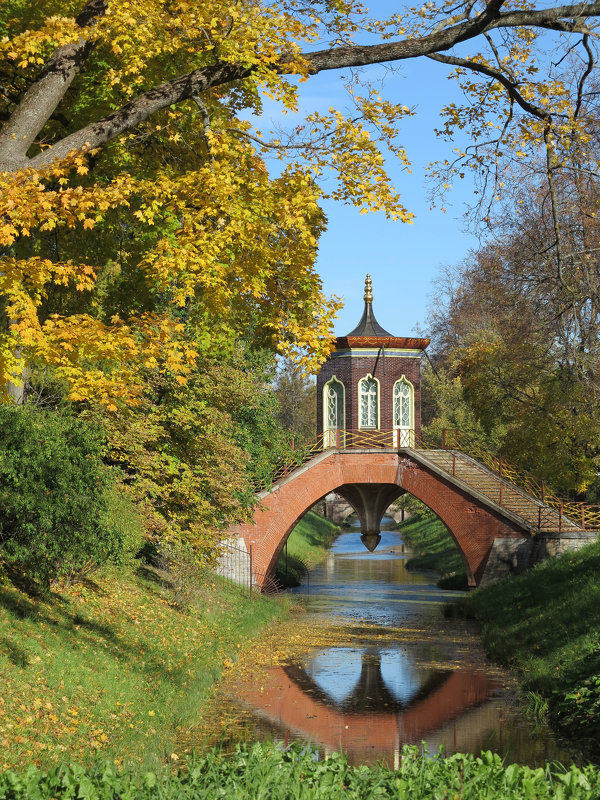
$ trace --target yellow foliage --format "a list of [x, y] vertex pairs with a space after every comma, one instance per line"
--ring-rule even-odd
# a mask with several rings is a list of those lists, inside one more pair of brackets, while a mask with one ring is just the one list
[[[376, 89], [352, 76], [346, 87], [353, 110], [308, 114], [293, 132], [262, 135], [247, 118], [260, 115], [264, 98], [276, 100], [284, 112], [298, 111], [298, 87], [310, 76], [317, 43], [329, 35], [341, 52], [369, 34], [381, 41], [419, 39], [486, 14], [481, 3], [458, 8], [448, 0], [409, 9], [385, 19], [372, 19], [360, 3], [259, 3], [249, 0], [111, 0], [80, 28], [74, 15], [86, 5], [62, 0], [5, 0], [22, 14], [0, 13], [0, 55], [10, 87], [4, 95], [9, 117], [26, 87], [34, 87], [50, 57], [80, 49], [72, 83], [56, 96], [55, 112], [21, 140], [32, 145], [22, 154], [24, 167], [0, 174], [0, 244], [7, 252], [0, 279], [7, 328], [0, 338], [0, 382], [18, 381], [23, 361], [50, 363], [67, 382], [72, 400], [100, 399], [107, 407], [139, 398], [140, 368], [151, 369], [159, 347], [182, 386], [195, 353], [177, 319], [196, 327], [190, 339], [218, 346], [250, 331], [257, 340], [313, 370], [330, 351], [332, 320], [340, 302], [325, 297], [313, 265], [324, 220], [318, 204], [323, 197], [354, 204], [360, 212], [381, 211], [390, 219], [409, 223], [413, 220], [385, 171], [385, 150], [409, 168], [408, 156], [397, 141], [398, 125], [412, 111], [382, 98]], [[476, 141], [497, 137], [512, 156], [529, 155], [543, 140], [557, 166], [575, 130], [584, 143], [567, 84], [557, 77], [538, 81], [537, 32], [523, 25], [503, 28], [501, 44], [490, 39], [455, 73], [469, 99], [466, 107], [446, 106], [443, 136], [466, 127]], [[102, 275], [114, 267], [93, 258], [60, 259], [47, 242], [71, 230], [84, 237], [108, 236], [106, 220], [127, 215], [127, 232], [148, 243], [133, 269], [145, 289], [144, 302], [134, 302], [109, 321]], [[117, 125], [142, 95], [149, 103], [176, 79], [197, 76], [216, 67], [223, 71], [223, 79], [132, 117], [122, 129]], [[49, 163], [54, 148], [73, 131], [90, 131], [104, 116], [121, 133], [94, 140], [106, 144], [100, 153], [77, 141], [78, 150], [39, 169], [26, 168], [29, 157]], [[500, 108], [509, 80], [524, 102], [542, 109], [541, 116], [512, 120], [514, 100]], [[464, 153], [441, 168], [447, 189], [467, 158]], [[531, 8], [527, 0], [510, 0], [502, 7], [502, 18]], [[263, 159], [268, 152], [287, 164], [272, 178]], [[475, 169], [487, 169], [485, 149], [468, 158]], [[71, 298], [70, 310], [54, 303], [58, 286]], [[549, 134], [544, 108], [558, 120]], [[435, 57], [434, 47], [420, 53]]]

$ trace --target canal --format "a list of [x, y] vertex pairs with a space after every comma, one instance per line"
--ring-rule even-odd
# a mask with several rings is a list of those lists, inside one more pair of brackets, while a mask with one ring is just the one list
[[298, 655], [266, 665], [260, 673], [227, 681], [218, 702], [234, 722], [235, 738], [270, 738], [286, 743], [295, 740], [309, 742], [324, 754], [341, 749], [354, 764], [383, 762], [397, 766], [403, 744], [425, 745], [431, 754], [443, 748], [446, 753], [494, 750], [508, 761], [538, 766], [555, 759], [569, 764], [570, 754], [560, 747], [546, 726], [532, 727], [519, 710], [515, 678], [489, 664], [484, 657], [475, 624], [447, 613], [448, 608], [462, 593], [437, 588], [434, 575], [408, 572], [405, 564], [410, 555], [392, 521], [384, 520], [381, 543], [374, 553], [369, 553], [361, 542], [359, 526], [347, 528], [336, 539], [325, 562], [310, 572], [307, 580], [294, 591], [305, 609], [301, 626], [309, 631], [307, 644]]

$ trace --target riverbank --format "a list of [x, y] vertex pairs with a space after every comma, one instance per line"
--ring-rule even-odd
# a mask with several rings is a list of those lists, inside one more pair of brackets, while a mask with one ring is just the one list
[[287, 588], [298, 586], [306, 574], [307, 569], [311, 569], [325, 559], [330, 546], [341, 530], [339, 526], [319, 514], [309, 511], [305, 515], [296, 526], [290, 535], [287, 545], [287, 550], [281, 554], [276, 570], [276, 579], [282, 587]]
[[[537, 719], [547, 720], [557, 733], [576, 750], [582, 750], [586, 756], [600, 762], [600, 541], [575, 552], [551, 559], [524, 574], [472, 592], [461, 601], [458, 611], [481, 622], [484, 648], [491, 659], [514, 670], [522, 688], [525, 712]], [[460, 556], [443, 524], [434, 517], [414, 517], [399, 526], [403, 539], [418, 554], [407, 563], [408, 569], [434, 569], [447, 577], [439, 583], [447, 586], [448, 576], [456, 570], [453, 580], [458, 576]]]
[[238, 654], [261, 629], [287, 613], [286, 601], [270, 599], [255, 593], [251, 602], [243, 591], [212, 574], [167, 573], [140, 565], [98, 571], [85, 581], [38, 597], [4, 578], [0, 586], [0, 673], [3, 677], [0, 698], [0, 769], [23, 768], [30, 764], [48, 766], [71, 760], [86, 764], [99, 757], [149, 767], [179, 758], [176, 749], [182, 731], [196, 722], [199, 712], [218, 680], [233, 664]]
[[600, 761], [600, 542], [595, 542], [576, 552], [553, 558], [518, 577], [509, 579], [476, 591], [465, 598], [462, 605], [464, 612], [478, 619], [483, 626], [483, 641], [489, 656], [498, 662], [509, 665], [518, 672], [531, 712], [548, 718], [555, 729], [596, 761]]
[[413, 551], [414, 555], [408, 560], [406, 565], [408, 570], [429, 570], [438, 572], [440, 576], [438, 584], [441, 588], [456, 589], [466, 588], [467, 581], [462, 560], [454, 542], [443, 523], [437, 517], [415, 513], [405, 522], [399, 523], [398, 530], [407, 546]]

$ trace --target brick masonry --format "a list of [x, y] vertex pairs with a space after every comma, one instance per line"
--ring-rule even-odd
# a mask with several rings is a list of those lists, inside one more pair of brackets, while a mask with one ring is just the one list
[[349, 350], [347, 355], [339, 353], [328, 359], [322, 367], [317, 378], [317, 433], [321, 433], [323, 428], [323, 386], [334, 376], [345, 386], [345, 428], [351, 430], [359, 430], [358, 413], [358, 384], [361, 379], [370, 374], [379, 381], [380, 411], [379, 429], [384, 430], [393, 430], [393, 389], [395, 382], [405, 376], [414, 388], [414, 420], [417, 437], [420, 432], [420, 368], [421, 362], [420, 353], [406, 357], [386, 355], [384, 350], [378, 350], [376, 355], [363, 355], [360, 350]]
[[422, 692], [402, 709], [392, 708], [366, 714], [342, 708], [324, 699], [310, 682], [299, 680], [290, 669], [272, 667], [267, 669], [259, 682], [254, 678], [244, 679], [240, 688], [247, 703], [260, 711], [263, 717], [288, 730], [302, 733], [304, 738], [332, 750], [338, 750], [354, 756], [361, 755], [361, 763], [372, 761], [374, 752], [385, 754], [391, 765], [404, 744], [420, 743], [427, 735], [455, 722], [467, 709], [479, 707], [495, 686], [494, 681], [481, 672], [465, 668], [448, 674], [441, 685], [436, 684], [427, 692]]
[[260, 496], [261, 504], [255, 511], [253, 521], [231, 528], [229, 536], [241, 536], [249, 549], [252, 544], [254, 574], [259, 586], [272, 574], [287, 539], [294, 527], [308, 509], [330, 492], [345, 484], [380, 484], [395, 485], [410, 493], [433, 510], [445, 524], [457, 545], [464, 563], [469, 585], [475, 586], [480, 584], [495, 539], [529, 539], [530, 534], [495, 509], [488, 506], [410, 456], [391, 451], [363, 451], [359, 452], [327, 450], [280, 482], [273, 490]]

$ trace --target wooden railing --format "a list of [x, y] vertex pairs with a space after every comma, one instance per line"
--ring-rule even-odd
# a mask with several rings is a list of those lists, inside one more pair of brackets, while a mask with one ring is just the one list
[[301, 447], [292, 450], [291, 457], [279, 463], [269, 484], [256, 485], [257, 492], [269, 489], [273, 484], [287, 476], [325, 450], [380, 449], [396, 450], [403, 449], [428, 450], [445, 450], [452, 454], [447, 466], [441, 467], [451, 474], [455, 474], [457, 459], [464, 455], [485, 467], [498, 478], [498, 494], [493, 500], [503, 506], [503, 487], [511, 485], [530, 496], [533, 502], [537, 502], [537, 519], [533, 522], [537, 530], [573, 530], [600, 531], [600, 505], [593, 505], [559, 498], [549, 491], [545, 483], [527, 471], [512, 464], [498, 455], [492, 453], [477, 441], [457, 430], [442, 430], [441, 441], [428, 435], [405, 429], [384, 430], [366, 429], [352, 430], [336, 429], [325, 431]]

